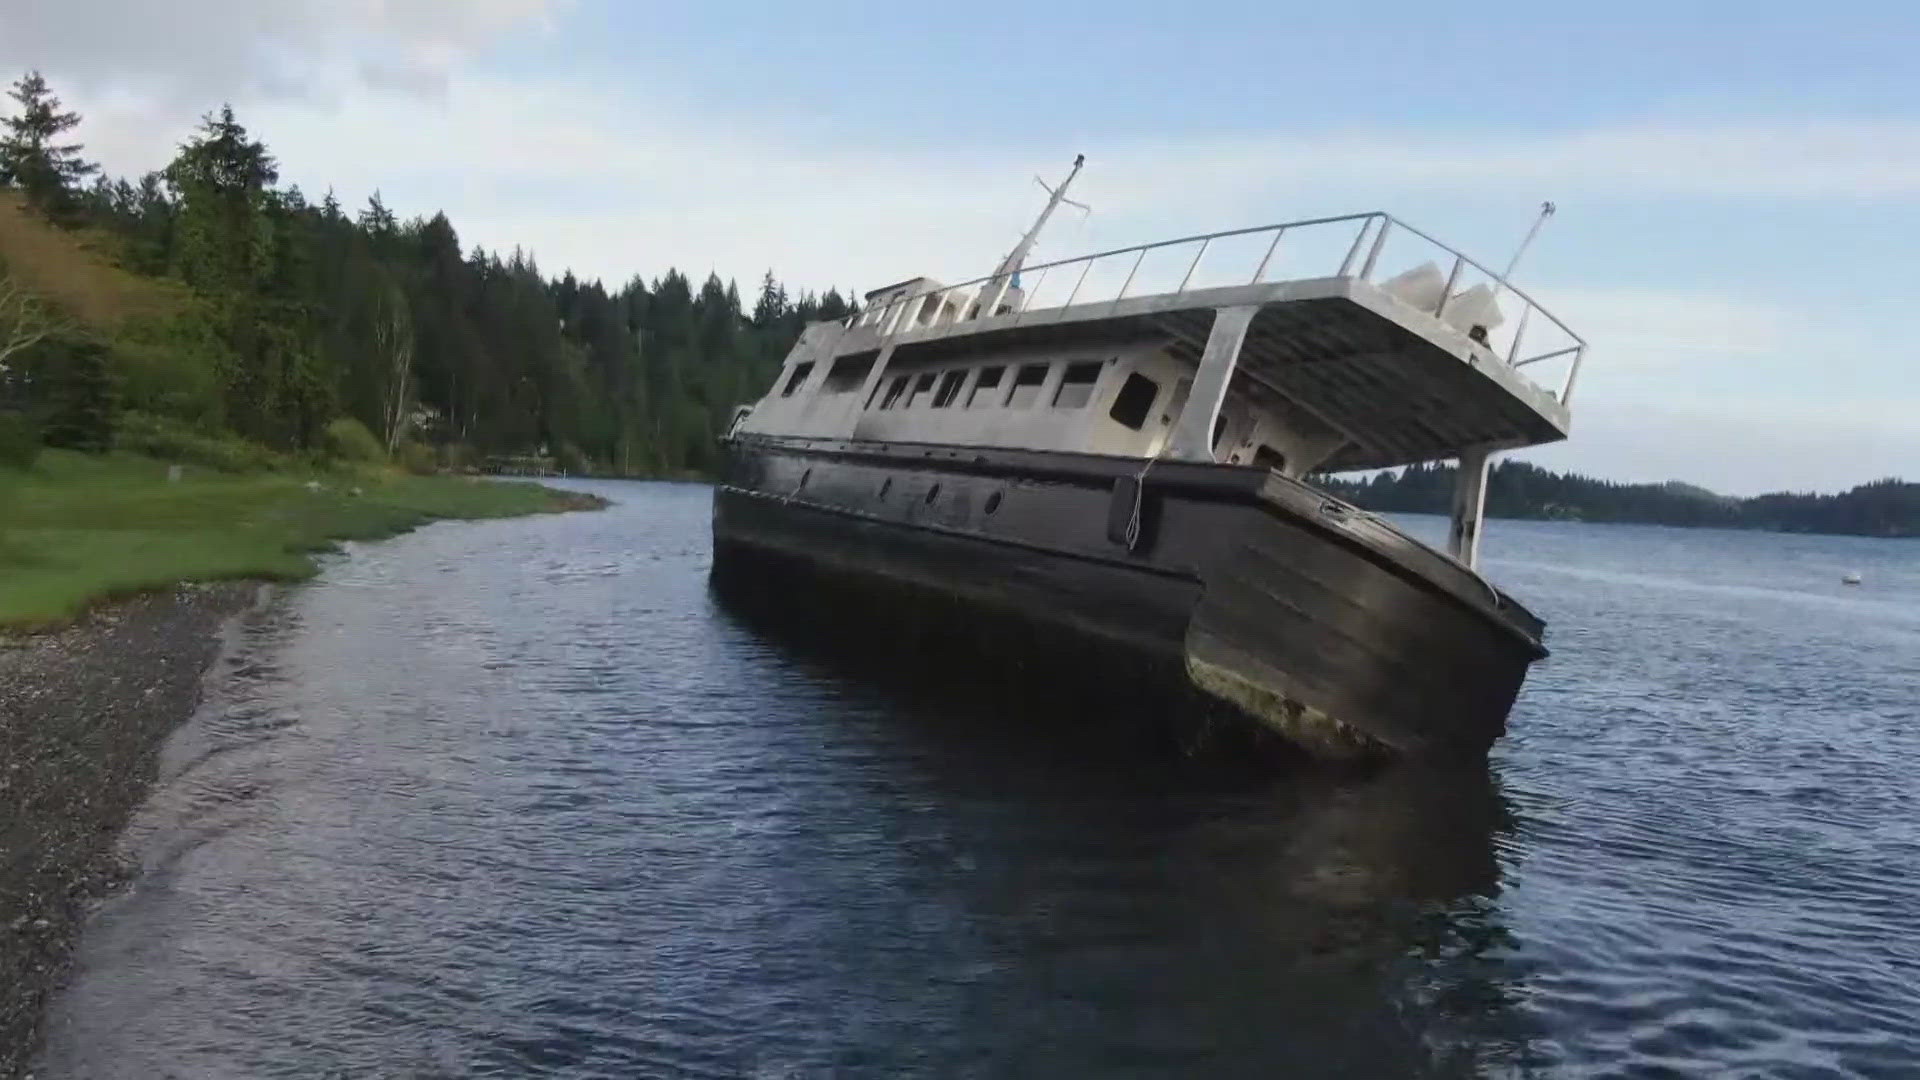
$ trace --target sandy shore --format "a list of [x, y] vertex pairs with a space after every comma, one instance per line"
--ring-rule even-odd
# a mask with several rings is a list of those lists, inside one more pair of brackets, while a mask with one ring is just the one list
[[199, 699], [203, 674], [217, 653], [223, 621], [252, 603], [260, 587], [252, 584], [189, 586], [106, 605], [65, 630], [18, 639], [0, 638], [0, 1079], [22, 1075], [35, 1048], [47, 996], [60, 983], [89, 901], [109, 892], [126, 875], [113, 850], [118, 837], [154, 779], [156, 752], [169, 733], [190, 716]]

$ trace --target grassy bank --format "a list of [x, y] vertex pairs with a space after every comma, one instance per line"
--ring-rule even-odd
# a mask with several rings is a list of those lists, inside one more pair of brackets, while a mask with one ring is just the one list
[[349, 472], [276, 472], [233, 475], [187, 466], [179, 481], [169, 481], [167, 462], [124, 453], [96, 456], [49, 450], [28, 472], [0, 469], [0, 627], [29, 629], [67, 622], [97, 600], [189, 581], [241, 579], [298, 580], [315, 571], [310, 555], [344, 539], [371, 539], [393, 535], [432, 520], [504, 517], [595, 506], [593, 499], [528, 484], [445, 476], [421, 477], [384, 470]]

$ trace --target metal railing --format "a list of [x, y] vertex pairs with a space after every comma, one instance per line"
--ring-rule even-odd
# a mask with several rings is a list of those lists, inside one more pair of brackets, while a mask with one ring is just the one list
[[[1281, 262], [1338, 267], [1331, 276], [1373, 282], [1386, 268], [1405, 262], [1410, 273], [1432, 263], [1435, 253], [1451, 267], [1434, 303], [1414, 305], [1441, 320], [1480, 283], [1490, 294], [1476, 297], [1482, 311], [1498, 313], [1492, 325], [1463, 326], [1488, 349], [1515, 369], [1557, 360], [1566, 361], [1558, 399], [1568, 403], [1587, 348], [1585, 341], [1528, 295], [1484, 265], [1385, 212], [1375, 211], [1188, 236], [1033, 265], [1013, 275], [993, 275], [890, 299], [846, 318], [846, 327], [873, 326], [881, 338], [916, 329], [1011, 315], [1013, 325], [1080, 305], [1103, 303], [1116, 310], [1129, 296], [1175, 297], [1202, 289], [1329, 276], [1308, 271], [1289, 278], [1274, 275]], [[1246, 257], [1259, 253], [1250, 276], [1242, 270], [1222, 272], [1218, 252], [1235, 245], [1244, 246]], [[1176, 258], [1164, 269], [1167, 288], [1152, 292], [1153, 272], [1142, 278], [1142, 268], [1158, 255], [1183, 254], [1190, 247], [1192, 258]], [[1510, 331], [1499, 304], [1509, 294], [1522, 305]], [[1038, 303], [1051, 281], [1058, 286], [1072, 280], [1060, 302]], [[1099, 278], [1124, 266], [1117, 288], [1108, 290]], [[1214, 261], [1203, 262], [1210, 251], [1216, 252]]]

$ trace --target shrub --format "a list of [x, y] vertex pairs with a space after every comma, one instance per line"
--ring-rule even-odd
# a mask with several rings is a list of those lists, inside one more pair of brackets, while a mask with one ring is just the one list
[[30, 357], [27, 367], [44, 397], [44, 421], [39, 437], [49, 445], [91, 452], [103, 452], [112, 444], [117, 410], [117, 393], [106, 344], [90, 339], [74, 338], [43, 341]]
[[576, 446], [569, 442], [562, 442], [556, 452], [557, 463], [566, 474], [579, 476], [591, 474], [594, 470], [591, 460]]
[[23, 470], [31, 467], [37, 457], [41, 443], [38, 427], [28, 415], [19, 412], [0, 411], [0, 468]]
[[464, 443], [446, 443], [439, 448], [441, 466], [445, 471], [463, 473], [475, 471], [480, 458], [473, 447]]
[[438, 472], [438, 458], [432, 447], [422, 443], [410, 441], [400, 445], [398, 455], [398, 463], [409, 472], [422, 475], [429, 475]]
[[168, 417], [198, 428], [217, 429], [224, 426], [224, 372], [235, 369], [239, 363], [211, 320], [199, 305], [173, 316], [130, 319], [118, 328], [113, 343], [113, 357], [123, 408]]
[[208, 435], [164, 418], [141, 413], [125, 413], [121, 418], [114, 442], [118, 448], [163, 459], [199, 465], [228, 473], [271, 470], [284, 464], [286, 459], [262, 446], [228, 435]]
[[358, 420], [344, 417], [330, 422], [323, 431], [322, 446], [329, 455], [343, 461], [363, 463], [384, 462], [386, 454], [379, 440]]

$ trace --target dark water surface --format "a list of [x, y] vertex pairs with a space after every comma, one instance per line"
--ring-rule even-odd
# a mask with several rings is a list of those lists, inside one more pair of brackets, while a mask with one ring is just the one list
[[717, 603], [707, 588], [709, 491], [697, 486], [609, 484], [610, 512], [433, 528], [348, 555], [243, 626], [203, 713], [170, 746], [161, 785], [127, 841], [144, 873], [88, 927], [74, 984], [54, 1008], [45, 1077], [467, 1076], [841, 1076], [1915, 1075], [1920, 1072], [1920, 544], [1621, 527], [1494, 522], [1489, 572], [1548, 618], [1555, 658], [1536, 668], [1489, 769], [1457, 776], [1395, 770], [1361, 781], [1290, 770], [1256, 777], [1099, 742], [1085, 722], [1053, 726], [976, 671], [962, 693], [860, 677]]

